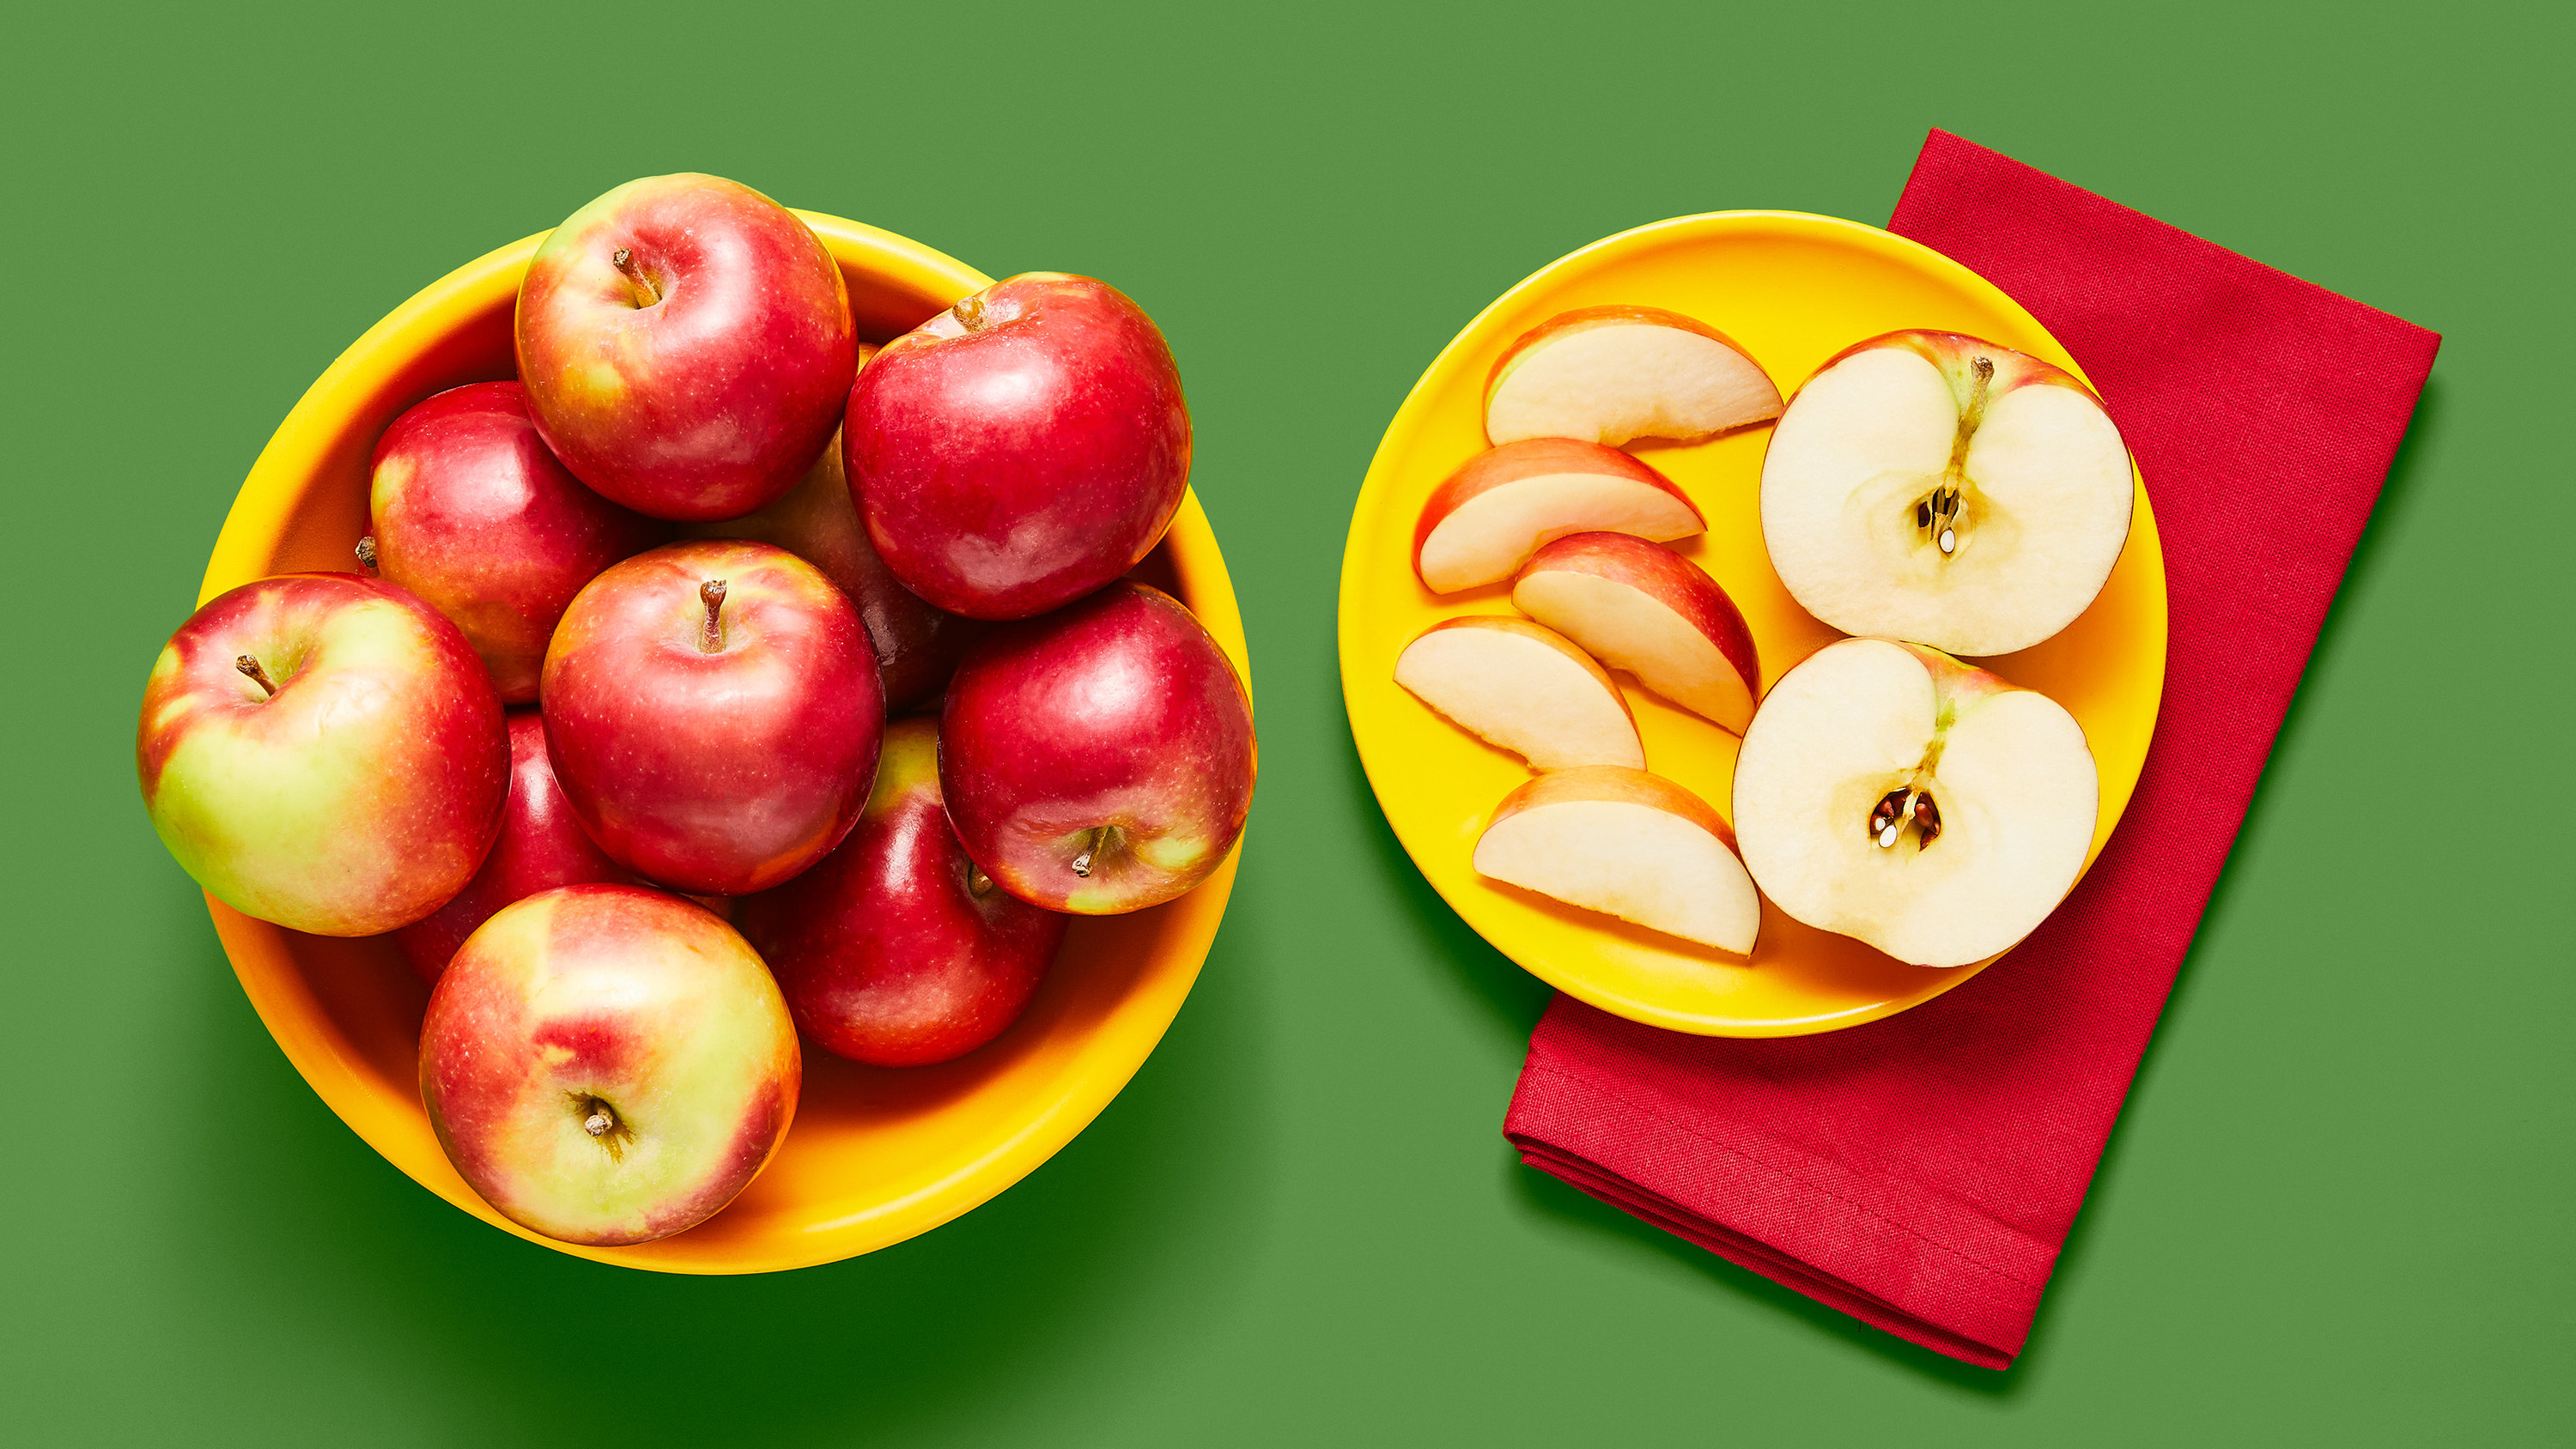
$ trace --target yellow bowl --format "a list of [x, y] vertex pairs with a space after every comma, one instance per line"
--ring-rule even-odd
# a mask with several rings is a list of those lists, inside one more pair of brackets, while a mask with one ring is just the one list
[[[387, 941], [308, 937], [208, 904], [236, 974], [265, 1024], [306, 1080], [358, 1134], [404, 1172], [458, 1207], [521, 1237], [594, 1260], [683, 1273], [763, 1272], [840, 1260], [909, 1238], [974, 1208], [1033, 1170], [1084, 1128], [1132, 1077], [1172, 1021], [1205, 959], [1229, 895], [1237, 860], [1231, 855], [1214, 876], [1180, 901], [1129, 916], [1075, 920], [1059, 960], [1024, 1016], [999, 1040], [953, 1064], [900, 1071], [864, 1068], [809, 1049], [801, 1103], [788, 1139], [764, 1173], [724, 1212], [690, 1232], [639, 1247], [589, 1248], [545, 1240], [496, 1215], [455, 1172], [434, 1138], [417, 1093], [416, 1040], [427, 994]], [[314, 383], [271, 439], [240, 490], [209, 563], [199, 601], [259, 577], [296, 570], [347, 569], [367, 519], [368, 461], [381, 430], [406, 407], [448, 386], [512, 376], [511, 317], [518, 284], [543, 234], [491, 252], [428, 287], [371, 328]], [[898, 236], [839, 218], [800, 212], [841, 264], [862, 338], [890, 339], [990, 281], [969, 266]], [[1244, 634], [1226, 567], [1194, 494], [1140, 574], [1188, 603], [1249, 681]]]
[[[2081, 371], [2028, 312], [1969, 270], [1916, 243], [1859, 223], [1793, 212], [1728, 212], [1666, 220], [1605, 239], [1545, 267], [1489, 305], [1431, 364], [1386, 431], [1356, 503], [1340, 579], [1339, 648], [1346, 707], [1363, 765], [1390, 826], [1434, 888], [1485, 939], [1539, 978], [1604, 1010], [1652, 1025], [1704, 1035], [1785, 1036], [1833, 1030], [1885, 1017], [1957, 986], [1991, 963], [1928, 971], [1795, 921], [1766, 901], [1761, 936], [1749, 962], [1487, 880], [1473, 872], [1470, 853], [1496, 803], [1528, 775], [1520, 760], [1460, 731], [1392, 683], [1395, 656], [1421, 629], [1444, 617], [1512, 612], [1509, 581], [1453, 595], [1432, 595], [1411, 570], [1412, 532], [1423, 501], [1454, 469], [1483, 448], [1483, 389], [1494, 362], [1525, 330], [1566, 309], [1643, 303], [1701, 318], [1738, 340], [1787, 392], [1845, 345], [1894, 329], [1927, 328], [1969, 332]], [[2088, 869], [2129, 801], [2159, 709], [2166, 643], [2165, 574], [2154, 520], [2141, 479], [2128, 544], [2101, 596], [2068, 630], [2034, 648], [1981, 663], [2064, 704], [2084, 727], [2100, 771], [2101, 806]], [[1631, 448], [1684, 489], [1709, 520], [1707, 533], [1674, 546], [1710, 571], [1743, 612], [1758, 644], [1765, 685], [1838, 635], [1798, 607], [1770, 567], [1758, 524], [1758, 480], [1770, 429], [1759, 427], [1697, 445]], [[1736, 738], [1623, 680], [1653, 770], [1692, 789], [1729, 818]]]

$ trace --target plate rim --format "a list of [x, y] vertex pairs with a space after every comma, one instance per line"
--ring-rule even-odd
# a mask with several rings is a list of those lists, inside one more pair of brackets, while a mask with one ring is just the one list
[[[1549, 986], [1616, 1016], [1681, 1034], [1749, 1039], [1806, 1036], [1848, 1029], [1909, 1011], [1962, 986], [2019, 947], [1965, 966], [1942, 969], [1934, 989], [1897, 1000], [1821, 1017], [1765, 1020], [1721, 1019], [1668, 1009], [1602, 990], [1580, 976], [1528, 960], [1487, 935], [1424, 868], [1388, 811], [1387, 790], [1361, 741], [1355, 710], [1358, 590], [1363, 513], [1376, 495], [1393, 487], [1394, 453], [1410, 440], [1409, 417], [1435, 378], [1493, 317], [1526, 294], [1582, 269], [1608, 251], [1637, 248], [1668, 233], [1717, 232], [1770, 224], [1859, 245], [1945, 275], [1952, 284], [1998, 305], [2051, 343], [2069, 372], [2100, 397], [2100, 390], [2054, 334], [2008, 293], [1962, 264], [1915, 240], [1848, 218], [1784, 209], [1727, 209], [1654, 220], [1604, 236], [1548, 262], [1499, 294], [1463, 325], [1422, 370], [1383, 430], [1351, 509], [1337, 592], [1336, 647], [1346, 726], [1383, 821], [1419, 875], [1454, 915], [1498, 953]], [[2134, 512], [2125, 551], [2145, 544], [2157, 581], [2153, 703], [2138, 777], [2143, 780], [2161, 710], [2170, 646], [2170, 599], [2159, 534], [2142, 471], [2131, 448]], [[2055, 914], [2106, 852], [2138, 784], [2134, 779], [2107, 812], [2111, 819]]]
[[[1158, 909], [1179, 913], [1180, 960], [1161, 972], [1146, 972], [1092, 1029], [1092, 1041], [1118, 1046], [1064, 1076], [1061, 1089], [978, 1153], [938, 1178], [855, 1213], [754, 1240], [719, 1258], [658, 1252], [689, 1234], [621, 1248], [580, 1245], [544, 1237], [498, 1214], [459, 1176], [438, 1148], [405, 1140], [343, 1049], [346, 1033], [321, 1024], [322, 1012], [288, 959], [284, 928], [250, 918], [203, 896], [229, 964], [265, 1029], [308, 1086], [370, 1148], [421, 1187], [491, 1226], [563, 1254], [619, 1266], [686, 1275], [726, 1275], [782, 1271], [842, 1261], [910, 1239], [979, 1207], [1044, 1164], [1090, 1125], [1141, 1069], [1179, 1014], [1216, 940], [1241, 860], [1242, 835], [1222, 863], [1198, 888]], [[429, 319], [466, 317], [492, 305], [496, 290], [511, 291], [549, 229], [499, 247], [459, 266], [402, 301], [358, 336], [299, 396], [256, 457], [226, 514], [201, 581], [197, 604], [260, 576], [285, 538], [293, 507], [332, 444], [331, 411], [323, 400], [346, 388], [380, 386], [409, 359], [388, 346], [391, 336]], [[1162, 542], [1194, 612], [1232, 662], [1251, 702], [1251, 669], [1240, 607], [1217, 540], [1194, 490], [1188, 490]], [[791, 208], [845, 265], [857, 256], [899, 285], [960, 297], [992, 282], [980, 270], [898, 234], [826, 213]]]

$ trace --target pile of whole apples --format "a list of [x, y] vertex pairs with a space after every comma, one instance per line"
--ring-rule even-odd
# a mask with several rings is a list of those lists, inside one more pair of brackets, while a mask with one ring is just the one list
[[[1428, 499], [1413, 536], [1416, 573], [1436, 595], [1509, 581], [1516, 615], [1450, 617], [1414, 638], [1397, 658], [1396, 682], [1466, 730], [1524, 757], [1538, 774], [1500, 802], [1474, 849], [1480, 874], [1741, 956], [1754, 951], [1766, 898], [1799, 920], [1922, 966], [1962, 966], [2004, 951], [2038, 926], [2076, 881], [2095, 833], [2099, 780], [2083, 730], [2055, 701], [1956, 659], [2022, 650], [2064, 630], [2098, 596], [2127, 542], [2133, 497], [2129, 454], [2098, 397], [2065, 370], [1972, 336], [1911, 330], [1865, 339], [1825, 362], [1787, 404], [1760, 363], [1713, 326], [1663, 309], [1620, 305], [1561, 314], [1518, 339], [1486, 386], [1487, 451], [1468, 461]], [[1776, 418], [1759, 484], [1762, 535], [1773, 568], [1800, 606], [1849, 637], [1813, 653], [1765, 690], [1752, 633], [1720, 583], [1664, 543], [1704, 531], [1706, 520], [1678, 486], [1618, 446], [1640, 437], [1696, 441]], [[1652, 773], [1614, 670], [1741, 739], [1733, 781], [1733, 827], [1687, 788]]]
[[797, 1030], [837, 1055], [888, 1067], [947, 1061], [994, 1039], [1032, 999], [1075, 914], [1125, 913], [1174, 899], [1213, 873], [1242, 832], [1256, 767], [1248, 698], [1227, 657], [1181, 603], [1124, 577], [1156, 545], [1184, 499], [1192, 435], [1175, 364], [1156, 325], [1119, 291], [1084, 277], [1031, 273], [991, 285], [878, 350], [860, 341], [836, 261], [795, 214], [736, 182], [686, 174], [630, 182], [574, 213], [535, 253], [516, 301], [517, 378], [439, 392], [395, 419], [375, 450], [363, 573], [286, 574], [209, 601], [170, 639], [149, 676], [136, 747], [145, 805], [172, 855], [213, 895], [247, 915], [324, 936], [391, 935], [432, 989], [419, 1047], [422, 1098], [451, 1161], [496, 1210], [539, 1233], [583, 1244], [639, 1243], [689, 1228], [733, 1200], [784, 1140], [803, 1077]]

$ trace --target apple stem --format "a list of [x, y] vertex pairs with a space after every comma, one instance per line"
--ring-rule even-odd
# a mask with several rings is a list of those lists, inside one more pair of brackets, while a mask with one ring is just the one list
[[662, 295], [636, 262], [630, 248], [618, 247], [612, 255], [612, 263], [630, 284], [638, 309], [649, 308], [662, 300]]
[[378, 551], [375, 538], [371, 534], [360, 537], [355, 549], [356, 557], [362, 566], [372, 570], [378, 566]]
[[614, 1116], [603, 1102], [602, 1104], [596, 1104], [591, 1114], [585, 1119], [584, 1126], [586, 1133], [595, 1138], [604, 1136], [616, 1125]]
[[1071, 868], [1078, 878], [1088, 879], [1091, 875], [1095, 857], [1106, 845], [1111, 827], [1103, 826], [1090, 831], [1085, 850], [1071, 862]]
[[264, 690], [264, 697], [272, 696], [277, 692], [277, 688], [254, 655], [246, 653], [236, 657], [235, 666], [238, 671], [259, 685]]
[[964, 298], [957, 302], [952, 309], [962, 327], [969, 332], [978, 331], [985, 323], [985, 301], [981, 292]]
[[981, 867], [970, 860], [967, 883], [970, 894], [979, 899], [989, 895], [994, 888], [994, 884], [988, 873]]
[[725, 645], [720, 619], [720, 610], [727, 591], [727, 581], [720, 579], [703, 582], [698, 592], [706, 612], [699, 643], [700, 652], [710, 654], [720, 653]]

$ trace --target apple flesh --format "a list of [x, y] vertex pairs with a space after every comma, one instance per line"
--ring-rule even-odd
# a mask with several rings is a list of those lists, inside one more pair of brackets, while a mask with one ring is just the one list
[[2080, 725], [2057, 703], [1927, 647], [1853, 638], [1821, 649], [1774, 684], [1744, 737], [1734, 776], [1734, 816], [1746, 865], [1765, 894], [1793, 917], [1821, 929], [1854, 937], [1904, 962], [1931, 967], [1960, 966], [1992, 957], [2030, 934], [2069, 891], [2082, 870], [2095, 829], [2099, 790], [2095, 763]]
[[693, 1227], [731, 1202], [768, 1162], [790, 1127], [801, 1085], [801, 1058], [790, 1014], [761, 960], [737, 932], [703, 909], [666, 893], [630, 886], [593, 884], [561, 887], [507, 905], [482, 925], [455, 955], [431, 995], [419, 1042], [421, 1096], [441, 1145], [461, 1175], [498, 1212], [532, 1231], [572, 1244], [619, 1245], [652, 1241]]
[[1762, 471], [1760, 505], [1765, 544], [1783, 584], [1808, 612], [1842, 632], [1915, 640], [1953, 653], [1988, 656], [2027, 648], [2063, 630], [2097, 597], [2126, 544], [2134, 494], [2130, 459], [2117, 429], [2095, 394], [2062, 368], [1959, 333], [1907, 331], [1866, 340], [1829, 361], [1792, 399], [1771, 440]]
[[240, 586], [205, 604], [169, 639], [147, 681], [136, 739], [137, 773], [148, 815], [173, 858], [210, 894], [242, 913], [302, 932], [332, 936], [373, 936], [425, 918], [468, 884], [500, 831], [511, 758], [502, 711], [487, 671], [455, 624], [397, 585], [352, 574], [290, 574]]
[[793, 487], [833, 432], [857, 367], [855, 327], [839, 266], [804, 223], [761, 193], [720, 177], [684, 174], [630, 181], [581, 208], [550, 234], [532, 259], [517, 300], [514, 335], [518, 370], [541, 435], [576, 476], [608, 498], [658, 519], [698, 520], [734, 517], [758, 508]]
[[538, 436], [519, 383], [487, 381], [441, 392], [405, 412], [385, 431], [374, 453], [369, 504], [371, 531], [360, 553], [383, 577], [411, 591], [458, 625], [490, 671], [505, 705], [535, 701], [545, 648], [562, 611], [582, 586], [611, 564], [662, 541], [668, 528], [602, 497], [572, 476]]
[[1543, 544], [1574, 533], [1605, 531], [1628, 533], [1659, 542], [1701, 533], [1705, 518], [1683, 493], [1657, 470], [1614, 448], [1563, 438], [1537, 438], [1499, 446], [1470, 460], [1433, 492], [1416, 523], [1414, 551], [1416, 573], [1432, 592], [1445, 594], [1511, 578]]
[[1633, 716], [1614, 681], [1588, 654], [1551, 629], [1509, 616], [1470, 616], [1438, 622], [1411, 641], [1397, 658], [1394, 680], [1431, 708], [1487, 742], [1520, 755], [1541, 771], [1612, 764], [1642, 771], [1645, 761]]
[[778, 547], [753, 541], [709, 540], [671, 544], [620, 563], [593, 580], [566, 611], [545, 660], [542, 706], [548, 748], [563, 792], [583, 830], [615, 861], [652, 880], [689, 894], [740, 895], [780, 884], [829, 852], [853, 826], [868, 795], [885, 720], [876, 657], [854, 607], [816, 567]]
[[1559, 539], [1542, 548], [1521, 571], [1514, 584], [1512, 603], [1539, 623], [1557, 631], [1607, 667], [1627, 671], [1654, 692], [1740, 736], [1749, 723], [1759, 691], [1759, 665], [1751, 630], [1730, 598], [1697, 564], [1658, 544], [1620, 533], [1585, 533]]
[[1177, 370], [1161, 332], [1140, 308], [1105, 282], [1057, 273], [1028, 273], [995, 283], [885, 346], [850, 388], [842, 440], [848, 477], [876, 550], [903, 585], [941, 609], [976, 619], [1005, 620], [1039, 615], [1099, 589], [1140, 562], [1159, 540], [1182, 502], [1191, 458], [1191, 426]]
[[588, 883], [634, 883], [634, 877], [600, 850], [577, 824], [556, 780], [546, 750], [542, 719], [535, 710], [510, 711], [507, 722], [511, 770], [502, 828], [496, 841], [467, 886], [431, 915], [393, 933], [395, 943], [417, 975], [434, 985], [459, 946], [489, 917], [512, 902], [559, 886]]
[[857, 608], [877, 656], [888, 711], [905, 710], [937, 694], [984, 625], [936, 608], [904, 588], [876, 553], [855, 510], [836, 436], [793, 490], [766, 507], [739, 518], [686, 526], [684, 532], [693, 537], [758, 539], [783, 547], [819, 567]]
[[1495, 445], [1541, 437], [1573, 438], [1614, 446], [1642, 437], [1695, 441], [1776, 417], [1783, 407], [1780, 393], [1765, 371], [1732, 339], [1702, 321], [1661, 308], [1603, 305], [1560, 314], [1523, 335], [1496, 364], [1486, 391], [1486, 432]]
[[782, 887], [742, 900], [740, 926], [775, 975], [798, 1027], [827, 1050], [854, 1061], [888, 1067], [927, 1065], [960, 1057], [999, 1036], [1026, 1008], [1062, 943], [1069, 917], [1024, 903], [1002, 890], [967, 856], [945, 814], [939, 787], [937, 722], [915, 715], [890, 725], [874, 790], [856, 829], [830, 856]]
[[939, 783], [949, 816], [968, 855], [1010, 894], [1044, 909], [1090, 915], [1125, 913], [1175, 899], [1218, 869], [1242, 831], [1256, 775], [1256, 745], [1249, 698], [1229, 659], [1186, 607], [1156, 589], [1124, 580], [1051, 614], [998, 629], [969, 653], [948, 686], [939, 732]]
[[1595, 765], [1538, 776], [1507, 795], [1478, 841], [1472, 861], [1479, 874], [1726, 952], [1749, 956], [1759, 935], [1761, 899], [1736, 851], [1733, 833], [1706, 803], [1681, 786], [1641, 770]]

